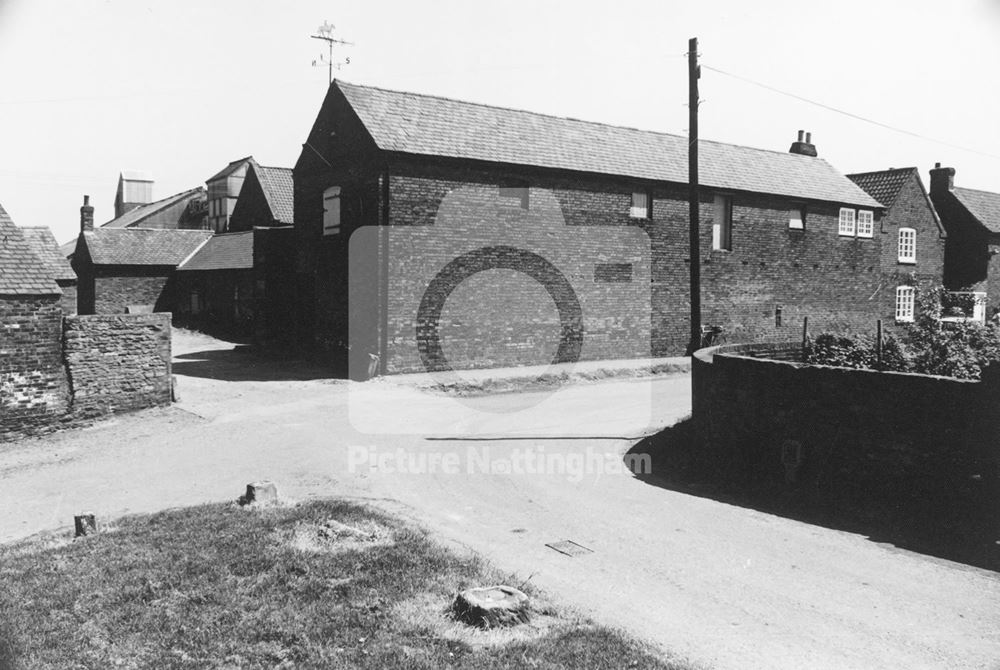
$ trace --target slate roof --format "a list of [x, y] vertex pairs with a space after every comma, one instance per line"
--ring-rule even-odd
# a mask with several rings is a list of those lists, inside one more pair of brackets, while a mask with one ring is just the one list
[[[381, 150], [410, 154], [438, 156], [561, 169], [687, 184], [687, 137], [665, 134], [423, 95], [355, 85], [337, 80], [333, 83], [341, 91]], [[709, 187], [765, 193], [876, 208], [882, 205], [820, 158], [708, 141], [699, 141], [699, 170], [701, 183]]]
[[41, 226], [37, 227], [22, 227], [21, 231], [36, 257], [48, 266], [51, 276], [57, 281], [75, 281], [77, 277], [66, 257], [61, 253], [60, 248], [51, 230], [47, 227]]
[[224, 168], [206, 180], [206, 183], [214, 181], [230, 175], [238, 170], [245, 162], [253, 162], [253, 157], [252, 155], [231, 162]]
[[55, 282], [48, 267], [34, 255], [20, 228], [16, 225], [0, 204], [0, 295], [60, 295], [62, 291]]
[[96, 265], [134, 265], [177, 266], [193, 253], [212, 236], [212, 232], [203, 230], [148, 229], [137, 228], [110, 229], [100, 228], [93, 231], [84, 232], [83, 236], [92, 261]]
[[914, 167], [870, 172], [845, 175], [888, 209], [893, 205], [903, 186], [913, 173], [919, 170]]
[[294, 223], [294, 198], [293, 175], [291, 168], [269, 167], [261, 166], [254, 163], [252, 167], [255, 171], [272, 213], [273, 218], [278, 221], [290, 225]]
[[991, 232], [1000, 234], [1000, 194], [972, 189], [955, 187], [953, 191], [956, 198]]
[[179, 267], [179, 271], [233, 270], [248, 269], [253, 268], [253, 243], [254, 235], [253, 231], [242, 231], [242, 232], [219, 234], [211, 238]]
[[142, 221], [171, 206], [185, 199], [191, 199], [202, 196], [205, 192], [204, 188], [199, 186], [151, 203], [141, 205], [130, 210], [119, 217], [102, 224], [100, 228], [125, 228], [141, 226]]

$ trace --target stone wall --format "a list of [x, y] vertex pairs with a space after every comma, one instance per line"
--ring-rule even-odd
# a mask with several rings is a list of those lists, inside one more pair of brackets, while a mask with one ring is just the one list
[[70, 406], [70, 392], [62, 356], [62, 314], [58, 295], [45, 296], [0, 296], [0, 442], [11, 440], [27, 434], [43, 433], [56, 427], [64, 418]]
[[797, 357], [798, 345], [763, 347], [724, 347], [700, 350], [692, 360], [693, 420], [705, 458], [717, 463], [720, 469], [736, 471], [761, 483], [785, 486], [789, 467], [794, 482], [820, 485], [841, 482], [891, 488], [907, 481], [929, 493], [967, 487], [971, 481], [995, 481], [1000, 461], [1000, 423], [997, 416], [1000, 405], [1000, 369], [987, 369], [981, 382], [952, 378], [807, 365], [789, 360], [762, 359], [754, 356]]
[[171, 403], [171, 326], [169, 312], [156, 314], [76, 316], [65, 318], [65, 359], [72, 385], [73, 411], [76, 416], [86, 418]]

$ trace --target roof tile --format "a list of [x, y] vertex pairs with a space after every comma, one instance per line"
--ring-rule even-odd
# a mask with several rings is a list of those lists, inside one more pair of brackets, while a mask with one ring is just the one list
[[210, 239], [178, 268], [179, 271], [229, 270], [248, 269], [253, 268], [253, 251], [254, 235], [253, 231], [242, 231], [242, 232], [219, 234]]
[[153, 229], [132, 228], [114, 229], [101, 228], [82, 233], [92, 261], [96, 265], [142, 265], [177, 266], [213, 236], [211, 231], [197, 230]]
[[[339, 80], [335, 82], [377, 144], [384, 151], [490, 161], [587, 172], [687, 184], [687, 158], [688, 140], [684, 137], [422, 95], [354, 85]], [[878, 202], [820, 158], [708, 141], [699, 141], [699, 167], [701, 184], [707, 186], [874, 207], [881, 207]]]
[[21, 229], [16, 225], [0, 204], [0, 295], [60, 295], [62, 291], [55, 282], [48, 266], [35, 256]]
[[1000, 194], [972, 189], [955, 187], [953, 192], [957, 199], [990, 231], [994, 233], [1000, 233]]
[[65, 281], [76, 280], [77, 276], [66, 257], [61, 253], [60, 248], [50, 228], [41, 226], [37, 227], [22, 227], [21, 231], [36, 257], [48, 266], [51, 276], [58, 281]]

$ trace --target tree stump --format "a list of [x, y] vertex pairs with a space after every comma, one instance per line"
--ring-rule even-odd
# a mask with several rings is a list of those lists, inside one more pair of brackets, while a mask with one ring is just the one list
[[524, 593], [513, 587], [500, 585], [469, 589], [461, 592], [457, 595], [452, 606], [453, 613], [457, 619], [467, 624], [481, 628], [490, 628], [511, 626], [527, 622], [530, 618], [529, 599]]
[[90, 535], [96, 533], [96, 520], [94, 514], [84, 514], [74, 516], [75, 533], [75, 537], [80, 537]]

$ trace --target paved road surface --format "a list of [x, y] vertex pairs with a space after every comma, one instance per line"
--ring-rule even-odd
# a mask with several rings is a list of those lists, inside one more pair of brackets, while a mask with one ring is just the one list
[[[180, 402], [177, 407], [120, 418], [88, 429], [0, 449], [0, 542], [67, 525], [80, 510], [95, 511], [99, 518], [235, 498], [247, 482], [264, 477], [276, 480], [284, 495], [300, 499], [336, 495], [366, 499], [425, 525], [448, 543], [469, 547], [603, 622], [620, 625], [674, 653], [714, 668], [1000, 668], [1000, 580], [996, 574], [874, 543], [864, 537], [818, 527], [644, 484], [625, 473], [605, 472], [650, 425], [668, 425], [690, 411], [689, 377], [606, 382], [563, 389], [560, 393], [511, 394], [456, 402], [390, 382], [355, 384], [318, 379], [312, 369], [271, 364], [247, 366], [251, 358], [208, 338], [180, 334], [177, 343]], [[568, 539], [592, 551], [569, 557], [544, 545]], [[549, 473], [528, 472], [547, 457]], [[581, 454], [591, 473], [573, 469]]]

